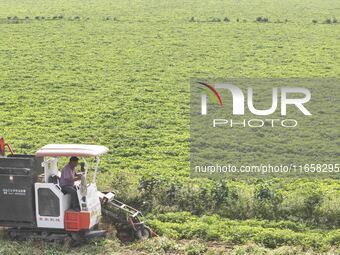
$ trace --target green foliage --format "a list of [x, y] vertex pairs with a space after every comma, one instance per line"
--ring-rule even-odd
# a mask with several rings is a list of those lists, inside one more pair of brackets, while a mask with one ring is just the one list
[[268, 248], [276, 248], [282, 246], [300, 246], [317, 250], [328, 249], [333, 246], [337, 246], [339, 242], [339, 230], [328, 231], [319, 229], [311, 229], [302, 224], [296, 223], [289, 221], [276, 221], [254, 220], [241, 221], [226, 219], [216, 215], [198, 217], [185, 212], [179, 213], [167, 213], [154, 216], [147, 222], [161, 234], [169, 236], [173, 238], [182, 239], [200, 238], [209, 241], [217, 240], [232, 244], [244, 244], [251, 241]]
[[31, 241], [19, 242], [4, 240], [0, 239], [0, 255], [29, 255], [33, 254], [38, 255], [59, 255], [68, 254], [73, 255], [98, 254], [102, 255], [107, 254], [121, 254], [121, 249], [117, 240], [109, 240], [111, 239], [103, 240], [93, 240], [84, 245], [80, 246], [73, 247], [66, 244], [60, 245], [56, 243], [46, 242], [37, 242]]
[[195, 17], [191, 17], [189, 21], [192, 22], [193, 22], [197, 21]]
[[260, 17], [262, 16], [256, 18], [256, 22], [263, 22], [264, 23], [269, 22], [269, 19], [266, 17]]
[[322, 23], [327, 24], [333, 24], [338, 23], [338, 20], [334, 17], [330, 17], [332, 18], [326, 18], [324, 22]]
[[206, 244], [202, 243], [197, 241], [198, 242], [195, 242], [189, 243], [185, 249], [185, 254], [188, 255], [200, 255], [205, 254], [208, 249]]
[[217, 17], [214, 17], [209, 20], [212, 22], [221, 22], [221, 19]]
[[339, 227], [340, 215], [338, 182], [333, 180], [320, 180], [317, 184], [314, 180], [300, 179], [277, 179], [263, 180], [259, 179], [237, 180], [188, 179], [185, 177], [178, 177], [174, 178], [163, 174], [163, 178], [152, 176], [143, 176], [140, 182], [140, 191], [138, 199], [145, 201], [150, 205], [149, 211], [158, 212], [169, 212], [185, 210], [199, 215], [207, 213], [217, 213], [222, 216], [234, 219], [246, 219], [257, 218], [271, 220], [292, 220], [296, 222], [304, 222], [311, 226], [331, 228]]

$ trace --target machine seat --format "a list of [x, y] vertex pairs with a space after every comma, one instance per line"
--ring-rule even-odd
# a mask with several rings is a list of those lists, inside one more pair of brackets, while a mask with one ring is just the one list
[[59, 185], [60, 179], [60, 177], [56, 175], [51, 175], [48, 179], [48, 183], [52, 183], [57, 184]]

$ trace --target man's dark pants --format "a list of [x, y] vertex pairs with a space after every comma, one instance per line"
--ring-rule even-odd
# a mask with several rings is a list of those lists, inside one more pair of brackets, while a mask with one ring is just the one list
[[80, 207], [77, 192], [76, 187], [67, 185], [62, 187], [62, 192], [65, 194], [70, 194], [71, 196], [71, 208], [75, 210], [80, 210]]

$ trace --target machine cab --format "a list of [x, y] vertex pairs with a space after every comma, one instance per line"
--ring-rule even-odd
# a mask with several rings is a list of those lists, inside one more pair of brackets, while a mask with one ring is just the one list
[[[35, 191], [36, 220], [38, 228], [47, 228], [64, 229], [67, 231], [77, 232], [83, 230], [89, 230], [98, 224], [101, 216], [101, 207], [96, 184], [96, 176], [98, 169], [99, 161], [99, 156], [108, 152], [108, 148], [104, 146], [92, 145], [68, 144], [50, 144], [43, 147], [36, 152], [36, 156], [45, 158], [42, 165], [44, 172], [39, 182], [35, 183], [34, 187]], [[79, 203], [81, 209], [79, 212], [71, 210], [71, 198], [69, 194], [64, 194], [59, 184], [59, 180], [63, 165], [59, 162], [61, 157], [69, 158], [73, 156], [81, 158], [84, 164], [82, 168], [83, 171], [81, 181], [75, 182]], [[92, 174], [93, 178], [91, 183], [87, 184], [87, 180], [89, 167], [87, 159], [94, 158], [94, 170]]]

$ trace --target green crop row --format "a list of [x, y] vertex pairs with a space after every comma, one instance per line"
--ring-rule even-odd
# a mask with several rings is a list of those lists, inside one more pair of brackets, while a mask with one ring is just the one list
[[269, 248], [274, 248], [286, 245], [317, 249], [321, 250], [340, 245], [340, 230], [326, 231], [318, 229], [303, 229], [303, 225], [283, 221], [279, 222], [259, 221], [254, 220], [250, 221], [238, 221], [222, 218], [216, 215], [198, 217], [186, 212], [181, 212], [177, 213], [171, 213], [156, 215], [147, 222], [159, 233], [177, 239], [187, 239], [198, 238], [210, 241], [222, 241], [229, 244], [244, 244], [251, 241]]
[[[174, 177], [164, 173], [157, 176], [144, 175], [141, 179], [133, 181], [128, 177], [128, 181], [123, 178], [113, 178], [112, 186], [121, 191], [125, 187], [133, 187], [130, 192], [119, 195], [133, 204], [143, 209], [144, 212], [164, 212], [189, 211], [196, 215], [215, 214], [232, 219], [242, 220], [253, 219], [258, 219], [304, 223], [309, 226], [329, 229], [340, 228], [340, 192], [338, 180], [324, 180], [292, 179], [288, 178], [264, 180], [260, 179], [236, 180], [227, 180], [193, 179], [183, 176]], [[291, 228], [296, 231], [305, 227], [294, 224]], [[246, 224], [251, 224], [251, 221], [246, 221]], [[178, 217], [178, 221], [184, 220]]]

